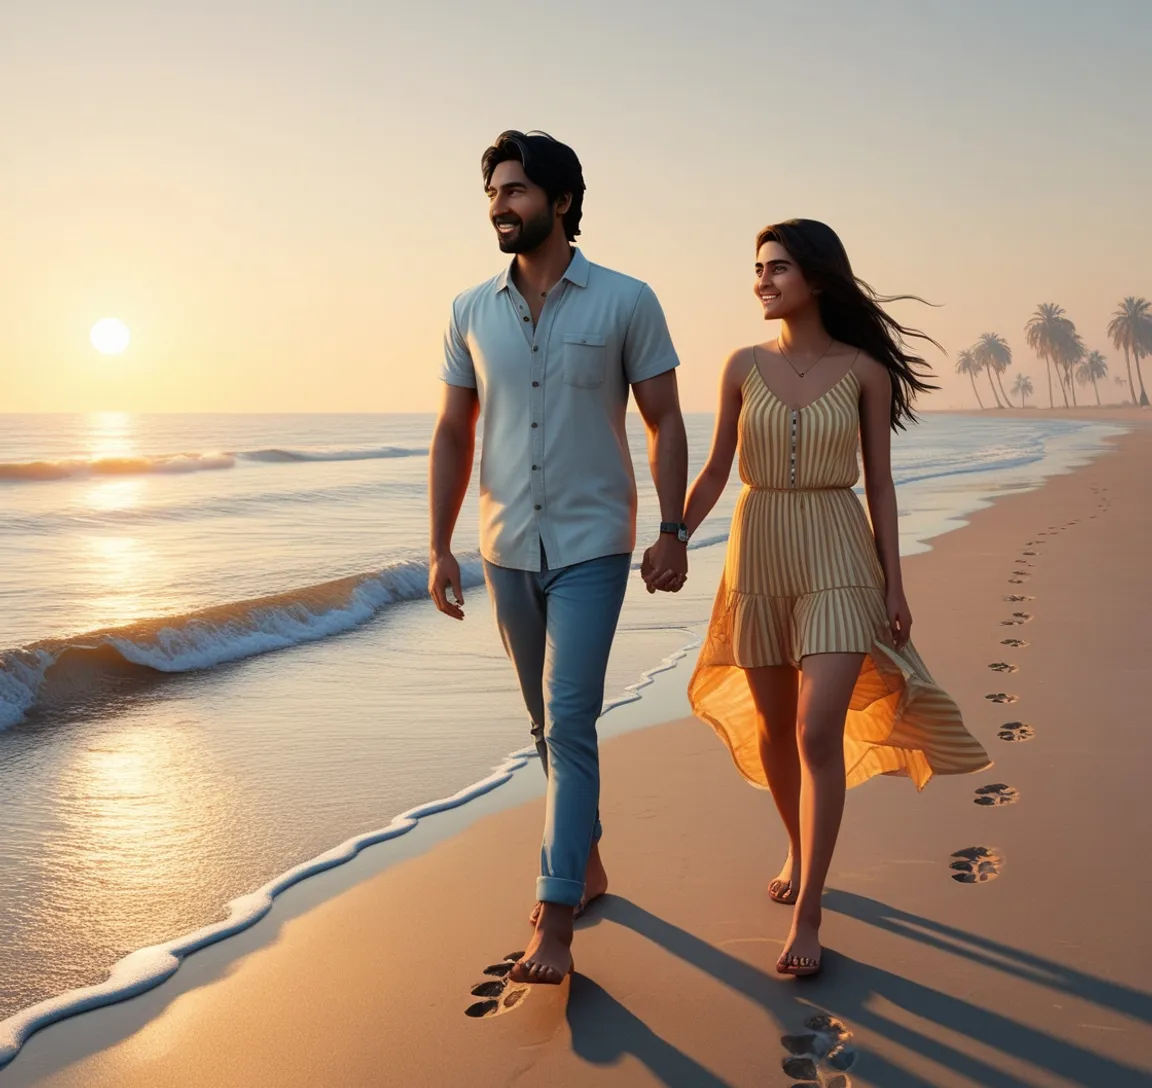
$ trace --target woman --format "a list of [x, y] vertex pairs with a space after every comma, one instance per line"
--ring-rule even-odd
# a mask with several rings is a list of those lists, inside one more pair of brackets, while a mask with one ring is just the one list
[[[803, 977], [821, 970], [820, 900], [840, 826], [846, 788], [878, 774], [907, 775], [920, 790], [933, 775], [975, 772], [991, 764], [982, 746], [965, 731], [957, 705], [935, 684], [909, 641], [912, 620], [901, 579], [895, 491], [890, 464], [890, 434], [911, 419], [915, 394], [933, 389], [920, 372], [925, 360], [907, 351], [903, 336], [928, 337], [904, 328], [884, 312], [874, 291], [855, 278], [843, 245], [829, 226], [810, 220], [791, 220], [762, 230], [756, 239], [755, 291], [766, 319], [782, 322], [776, 340], [736, 351], [724, 367], [714, 441], [707, 463], [689, 491], [685, 521], [690, 534], [703, 522], [725, 488], [737, 448], [744, 489], [735, 508], [726, 562], [707, 637], [688, 690], [693, 709], [727, 742], [740, 773], [754, 785], [770, 789], [790, 839], [789, 854], [767, 893], [776, 903], [795, 904], [791, 930], [776, 969]], [[855, 494], [860, 444], [873, 531]]]

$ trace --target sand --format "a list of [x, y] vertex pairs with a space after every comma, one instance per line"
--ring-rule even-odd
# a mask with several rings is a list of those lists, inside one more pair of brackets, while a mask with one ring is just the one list
[[[146, 996], [45, 1029], [0, 1076], [2, 1088], [259, 1088], [266, 1086], [684, 1086], [690, 1088], [809, 1084], [921, 1088], [1152, 1085], [1152, 878], [1147, 860], [1152, 729], [1145, 696], [1152, 680], [1148, 542], [1152, 535], [1152, 430], [1138, 425], [1107, 455], [1036, 490], [1004, 498], [905, 563], [916, 643], [936, 677], [958, 700], [996, 765], [980, 775], [934, 780], [921, 795], [905, 780], [876, 780], [852, 791], [825, 899], [826, 970], [818, 980], [781, 979], [771, 970], [788, 928], [788, 912], [764, 896], [786, 846], [767, 795], [745, 786], [707, 726], [685, 719], [626, 734], [603, 744], [604, 849], [613, 889], [578, 928], [575, 978], [561, 988], [507, 988], [484, 970], [524, 947], [542, 810], [538, 799], [484, 816], [460, 833], [295, 915], [273, 914], [244, 936], [191, 958], [172, 980]], [[952, 854], [973, 846], [988, 851], [988, 881], [956, 882]], [[688, 677], [683, 666], [668, 676], [680, 688]]]

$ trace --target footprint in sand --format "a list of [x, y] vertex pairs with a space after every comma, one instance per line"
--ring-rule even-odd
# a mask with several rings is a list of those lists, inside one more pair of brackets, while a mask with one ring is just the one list
[[1035, 600], [1035, 597], [1021, 594], [1011, 594], [1004, 597], [1004, 601], [1011, 603], [1018, 603]]
[[977, 788], [974, 803], [981, 806], [988, 807], [999, 806], [1016, 803], [1019, 799], [1019, 793], [1016, 788], [1002, 783], [996, 783]]
[[1025, 556], [1036, 556], [1038, 553], [1035, 551], [1024, 551], [1022, 554]]
[[1019, 671], [1019, 666], [1005, 662], [996, 662], [987, 666], [990, 670], [1003, 673], [1014, 673]]
[[1025, 578], [1010, 578], [1009, 581], [1010, 584], [1023, 584], [1028, 580]]
[[1001, 640], [1000, 644], [1006, 646], [1014, 648], [1022, 648], [1026, 647], [1030, 644], [1023, 640], [1015, 638], [1009, 638]]
[[792, 1088], [807, 1088], [812, 1085], [820, 1085], [824, 1088], [850, 1088], [851, 1082], [846, 1074], [856, 1064], [857, 1052], [851, 1045], [851, 1032], [843, 1022], [827, 1014], [816, 1014], [805, 1020], [803, 1033], [784, 1035], [780, 1041], [789, 1056], [784, 1058], [782, 1064], [784, 1073], [795, 1082]]
[[1018, 701], [1018, 696], [1002, 692], [986, 694], [985, 699], [1000, 704], [1009, 704]]
[[988, 847], [976, 846], [955, 851], [949, 867], [953, 870], [952, 879], [962, 883], [984, 883], [995, 879], [999, 876], [1004, 863], [1003, 857], [996, 851]]
[[503, 961], [484, 968], [483, 973], [490, 978], [473, 986], [470, 991], [471, 996], [483, 999], [472, 1003], [465, 1011], [465, 1015], [474, 1018], [486, 1018], [507, 1012], [518, 1006], [529, 990], [529, 985], [511, 982], [507, 976], [516, 962], [523, 956], [523, 952], [515, 952], [506, 956]]
[[1025, 569], [1018, 569], [1012, 571], [1013, 576], [1025, 579], [1029, 576], [1029, 571]]
[[1023, 722], [1016, 721], [1001, 724], [998, 734], [999, 739], [1008, 742], [1022, 742], [1034, 739], [1035, 731], [1031, 725]]
[[1021, 625], [1028, 622], [1033, 618], [1031, 614], [1026, 612], [1014, 612], [1011, 618], [1000, 621], [1000, 626], [1006, 626]]

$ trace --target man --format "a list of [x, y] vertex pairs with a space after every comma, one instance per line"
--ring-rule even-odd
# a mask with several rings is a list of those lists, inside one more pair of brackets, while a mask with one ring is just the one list
[[599, 852], [597, 719], [602, 711], [606, 666], [627, 584], [635, 541], [636, 488], [624, 425], [630, 387], [649, 433], [649, 458], [663, 519], [654, 545], [646, 551], [643, 576], [649, 590], [679, 591], [687, 576], [687, 535], [682, 523], [688, 452], [675, 375], [677, 359], [660, 305], [647, 284], [590, 263], [572, 243], [579, 232], [585, 186], [576, 153], [545, 134], [507, 131], [482, 156], [482, 173], [500, 249], [514, 257], [503, 273], [455, 298], [445, 341], [444, 394], [430, 453], [430, 593], [443, 613], [463, 619], [463, 593], [450, 542], [471, 474], [477, 417], [484, 411], [480, 485], [481, 553], [499, 633], [518, 676], [539, 754], [549, 780], [534, 937], [510, 977], [523, 982], [559, 984], [570, 971], [574, 918], [608, 886]]

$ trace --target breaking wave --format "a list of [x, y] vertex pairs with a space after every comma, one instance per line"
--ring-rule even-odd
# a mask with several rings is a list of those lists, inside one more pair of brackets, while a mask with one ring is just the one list
[[175, 474], [230, 469], [240, 462], [269, 463], [299, 463], [387, 459], [427, 455], [427, 448], [384, 446], [359, 448], [276, 448], [229, 452], [221, 451], [150, 455], [133, 455], [0, 463], [0, 480], [15, 482], [42, 482], [80, 477], [150, 474], [154, 473]]

